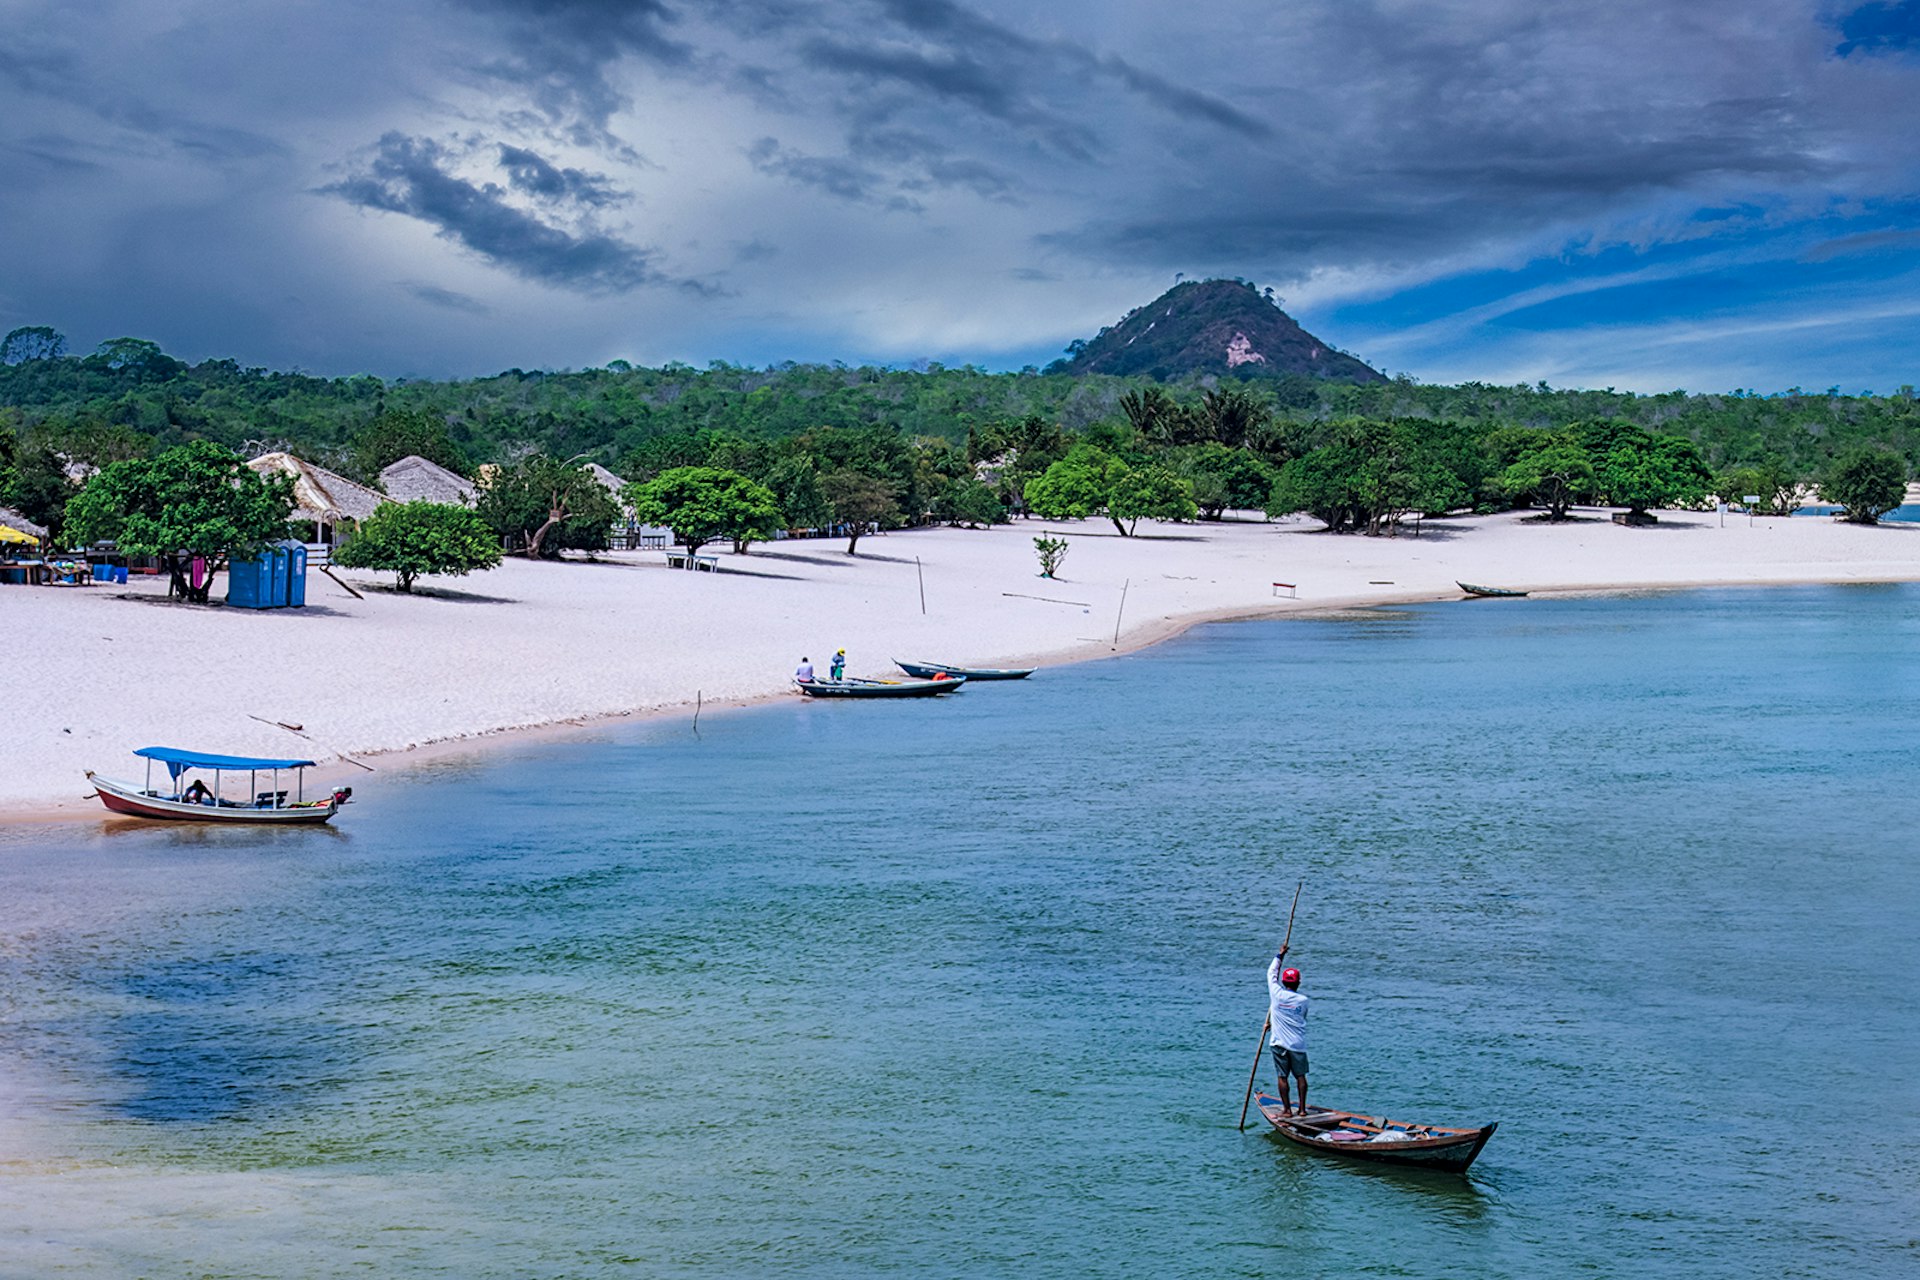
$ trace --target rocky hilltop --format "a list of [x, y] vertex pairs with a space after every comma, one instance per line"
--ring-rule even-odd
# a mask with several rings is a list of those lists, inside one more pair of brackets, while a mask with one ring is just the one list
[[1132, 311], [1089, 341], [1076, 341], [1048, 371], [1150, 376], [1168, 382], [1196, 372], [1253, 378], [1299, 375], [1356, 383], [1385, 382], [1385, 376], [1353, 356], [1340, 352], [1305, 330], [1253, 284], [1237, 280], [1215, 279], [1178, 284], [1148, 305]]

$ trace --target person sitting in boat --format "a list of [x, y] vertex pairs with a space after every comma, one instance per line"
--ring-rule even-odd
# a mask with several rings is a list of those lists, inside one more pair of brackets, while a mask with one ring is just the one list
[[1296, 968], [1282, 968], [1288, 949], [1284, 944], [1269, 966], [1266, 973], [1270, 999], [1271, 1050], [1277, 1073], [1277, 1091], [1281, 1099], [1284, 1115], [1293, 1115], [1289, 1077], [1298, 1083], [1299, 1114], [1307, 1113], [1308, 1061], [1306, 1046], [1306, 1023], [1310, 1000], [1297, 990], [1302, 976]]
[[846, 650], [842, 648], [836, 652], [830, 664], [830, 678], [836, 682], [843, 678], [846, 665]]
[[797, 683], [812, 683], [815, 678], [814, 670], [809, 658], [803, 656], [798, 667], [795, 672], [794, 679]]
[[217, 804], [217, 799], [212, 791], [202, 779], [196, 779], [179, 798], [184, 803], [211, 805]]

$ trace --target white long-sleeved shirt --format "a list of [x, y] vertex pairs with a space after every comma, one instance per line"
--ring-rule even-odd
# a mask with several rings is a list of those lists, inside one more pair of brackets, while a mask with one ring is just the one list
[[1309, 997], [1283, 985], [1280, 976], [1284, 968], [1283, 962], [1277, 956], [1266, 970], [1270, 996], [1271, 1044], [1296, 1052], [1306, 1052], [1306, 1024], [1309, 1007]]

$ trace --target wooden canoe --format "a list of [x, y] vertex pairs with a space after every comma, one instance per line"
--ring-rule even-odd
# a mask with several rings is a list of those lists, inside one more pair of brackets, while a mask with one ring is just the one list
[[1303, 1115], [1285, 1116], [1281, 1099], [1263, 1091], [1255, 1095], [1258, 1108], [1275, 1130], [1290, 1141], [1313, 1151], [1368, 1161], [1451, 1172], [1465, 1172], [1497, 1129], [1497, 1122], [1473, 1128], [1412, 1124], [1374, 1116], [1315, 1107]]
[[1035, 669], [984, 669], [922, 663], [895, 660], [897, 666], [909, 675], [918, 678], [933, 678], [938, 672], [969, 680], [984, 681], [1024, 679], [1032, 674]]
[[1458, 586], [1469, 595], [1490, 598], [1525, 598], [1529, 593], [1524, 591], [1456, 582]]
[[962, 687], [967, 681], [956, 676], [941, 680], [919, 680], [885, 681], [865, 679], [824, 680], [816, 679], [810, 682], [795, 682], [804, 695], [817, 698], [866, 698], [938, 696], [951, 693]]

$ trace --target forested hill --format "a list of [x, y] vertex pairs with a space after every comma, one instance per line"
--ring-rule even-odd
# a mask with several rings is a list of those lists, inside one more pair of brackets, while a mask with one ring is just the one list
[[[351, 440], [376, 418], [394, 410], [438, 418], [470, 463], [498, 461], [533, 447], [564, 458], [582, 454], [618, 469], [630, 451], [658, 437], [708, 431], [756, 439], [783, 437], [818, 426], [872, 426], [960, 443], [972, 432], [1037, 416], [1074, 433], [1101, 423], [1127, 424], [1121, 397], [1152, 384], [1149, 378], [1055, 372], [989, 373], [975, 367], [906, 369], [812, 365], [635, 368], [624, 363], [569, 372], [510, 371], [472, 380], [391, 382], [368, 376], [328, 378], [239, 366], [229, 359], [186, 365], [145, 340], [119, 339], [86, 356], [63, 355], [50, 330], [47, 339], [25, 348], [10, 335], [0, 369], [0, 437], [46, 445], [80, 461], [206, 437], [248, 453], [281, 447], [350, 471]], [[1295, 374], [1244, 384], [1265, 415], [1275, 457], [1310, 447], [1325, 424], [1347, 417], [1428, 419], [1473, 424], [1546, 427], [1611, 418], [1693, 439], [1714, 468], [1772, 457], [1809, 473], [1839, 451], [1863, 443], [1893, 448], [1920, 470], [1920, 409], [1909, 388], [1891, 397], [1792, 392], [1779, 395], [1669, 393], [1655, 396], [1480, 384], [1430, 386], [1403, 379], [1357, 384]], [[1196, 406], [1219, 379], [1197, 374], [1165, 385], [1176, 402]]]
[[1296, 375], [1359, 383], [1386, 383], [1386, 377], [1357, 358], [1336, 349], [1303, 329], [1265, 293], [1243, 280], [1212, 279], [1179, 284], [1146, 306], [1134, 310], [1090, 340], [1070, 345], [1069, 358], [1050, 367], [1062, 372], [1142, 375], [1164, 381], [1204, 375], [1250, 378], [1277, 378]]

